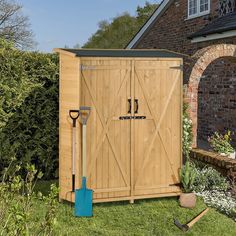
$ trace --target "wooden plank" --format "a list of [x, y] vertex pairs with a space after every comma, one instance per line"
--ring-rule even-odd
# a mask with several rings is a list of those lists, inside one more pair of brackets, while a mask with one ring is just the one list
[[174, 192], [169, 192], [157, 194], [140, 195], [135, 196], [131, 198], [132, 197], [121, 197], [113, 198], [101, 199], [97, 199], [93, 200], [93, 203], [97, 203], [110, 202], [123, 201], [127, 201], [143, 199], [159, 198], [166, 197], [172, 197], [179, 196], [181, 193], [181, 191], [178, 191]]
[[179, 187], [175, 187], [171, 186], [172, 187], [165, 186], [167, 187], [157, 188], [149, 188], [137, 190], [136, 188], [135, 192], [135, 196], [142, 195], [147, 195], [162, 194], [174, 192], [180, 192], [180, 188]]
[[[135, 151], [134, 153], [135, 147], [135, 131], [134, 120], [131, 120], [131, 128], [130, 132], [131, 144], [130, 149], [131, 147], [130, 154], [130, 179], [131, 189], [130, 193], [131, 201], [133, 200], [134, 192], [134, 159]], [[135, 77], [134, 75], [135, 63], [133, 59], [131, 62], [131, 83], [130, 92], [131, 98], [130, 96], [131, 102], [131, 115], [134, 116], [134, 109], [135, 85]]]
[[[166, 197], [175, 197], [180, 195], [181, 193], [181, 191], [178, 191], [174, 192], [169, 192], [157, 194], [142, 195], [138, 195], [131, 198], [132, 197], [118, 197], [102, 199], [93, 199], [93, 203], [102, 203], [109, 202], [126, 201], [134, 200], [145, 199], [159, 198]], [[63, 196], [63, 199], [70, 202], [74, 202], [74, 193], [70, 194], [68, 194]]]
[[[98, 189], [98, 188], [94, 190], [94, 193], [112, 193], [124, 191], [130, 191], [130, 187], [120, 187], [114, 188], [108, 187], [110, 188]], [[105, 198], [103, 199], [107, 198], [106, 195], [102, 195], [102, 198]]]
[[85, 65], [84, 69], [82, 66], [82, 71], [93, 71], [97, 70], [95, 71], [101, 70], [106, 73], [105, 71], [108, 71], [113, 70], [111, 71], [118, 70], [130, 70], [130, 67], [128, 66], [114, 66], [109, 64], [110, 60], [111, 61], [110, 59], [107, 63], [107, 64], [102, 63], [104, 64], [102, 65], [96, 65], [89, 67], [90, 66], [86, 67]]

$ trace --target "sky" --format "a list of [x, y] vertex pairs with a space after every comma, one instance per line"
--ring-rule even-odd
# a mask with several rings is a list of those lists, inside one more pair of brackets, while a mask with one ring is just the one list
[[[38, 44], [36, 50], [47, 52], [52, 52], [53, 47], [54, 48], [67, 46], [72, 47], [79, 43], [81, 47], [98, 28], [98, 23], [102, 20], [110, 20], [114, 17], [125, 12], [129, 12], [131, 15], [135, 15], [136, 6], [144, 6], [147, 0], [17, 0], [15, 1], [23, 6], [23, 13], [28, 16], [31, 24], [31, 28], [33, 31], [35, 36], [35, 40]], [[158, 0], [149, 0], [150, 3], [160, 2]]]

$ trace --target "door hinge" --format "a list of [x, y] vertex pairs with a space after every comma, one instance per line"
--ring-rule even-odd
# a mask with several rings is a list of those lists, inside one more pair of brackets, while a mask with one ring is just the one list
[[176, 183], [172, 184], [169, 184], [169, 186], [177, 186], [177, 187], [182, 185], [180, 184], [182, 183]]
[[179, 65], [181, 66], [169, 67], [172, 69], [178, 69], [182, 71], [183, 71], [183, 65]]
[[95, 70], [96, 68], [96, 66], [90, 65], [84, 65], [82, 63], [80, 67], [81, 71], [86, 70]]

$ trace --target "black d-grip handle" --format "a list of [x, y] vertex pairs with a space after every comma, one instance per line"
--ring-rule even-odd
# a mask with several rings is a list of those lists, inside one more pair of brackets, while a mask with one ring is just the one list
[[132, 106], [131, 99], [131, 98], [128, 99], [129, 106], [128, 113], [132, 114], [131, 113]]
[[69, 110], [69, 113], [70, 117], [73, 121], [73, 127], [76, 127], [76, 121], [80, 115], [80, 110]]
[[137, 114], [138, 112], [139, 107], [138, 100], [138, 99], [133, 100], [135, 101], [135, 109], [134, 113]]

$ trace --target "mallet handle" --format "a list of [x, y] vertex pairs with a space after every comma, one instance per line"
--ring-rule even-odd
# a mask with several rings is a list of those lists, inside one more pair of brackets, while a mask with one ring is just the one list
[[201, 212], [201, 213], [186, 225], [190, 228], [201, 218], [208, 212], [209, 208], [207, 208]]

